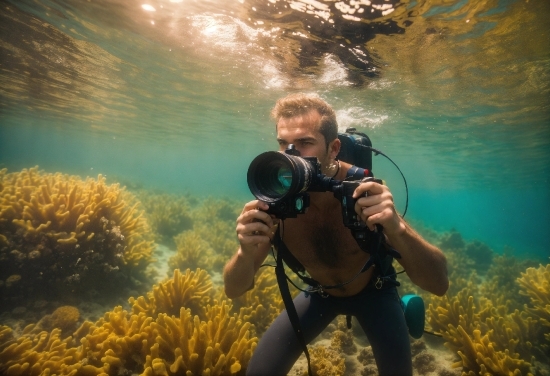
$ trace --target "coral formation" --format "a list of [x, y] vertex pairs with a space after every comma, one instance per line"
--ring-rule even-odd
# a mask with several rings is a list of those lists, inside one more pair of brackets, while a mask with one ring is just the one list
[[[234, 311], [239, 311], [244, 321], [248, 321], [254, 323], [257, 336], [261, 336], [284, 308], [284, 303], [280, 294], [275, 274], [272, 269], [267, 267], [260, 270], [256, 275], [254, 287], [238, 298], [232, 300], [234, 307]], [[298, 292], [293, 286], [289, 286], [292, 297], [296, 296]], [[287, 271], [287, 275], [296, 282], [292, 272]]]
[[63, 333], [68, 333], [77, 328], [75, 327], [80, 318], [80, 313], [77, 307], [71, 306], [61, 306], [54, 311], [51, 315], [47, 315], [40, 320], [40, 325], [43, 329], [50, 330], [54, 328], [58, 328], [62, 330]]
[[191, 216], [191, 204], [188, 195], [184, 196], [168, 194], [153, 194], [141, 189], [136, 194], [141, 202], [145, 210], [147, 218], [152, 230], [156, 236], [156, 240], [161, 243], [169, 244], [173, 242], [173, 237], [180, 233], [193, 227], [193, 220]]
[[180, 269], [187, 268], [191, 269], [202, 268], [202, 269], [211, 268], [213, 264], [216, 264], [216, 258], [214, 250], [210, 246], [210, 244], [194, 231], [185, 231], [174, 237], [177, 249], [177, 254], [170, 258], [169, 263], [170, 269]]
[[165, 313], [169, 315], [178, 315], [181, 307], [185, 307], [191, 310], [193, 314], [202, 316], [204, 309], [210, 300], [211, 296], [212, 283], [209, 275], [205, 270], [199, 269], [193, 272], [188, 269], [183, 275], [178, 268], [173, 273], [173, 277], [167, 281], [154, 286], [150, 292], [143, 296], [136, 298], [130, 298], [129, 302], [132, 306], [132, 310], [135, 314], [143, 312], [155, 319], [159, 313]]
[[169, 260], [170, 269], [178, 268], [183, 269], [206, 268], [217, 271], [221, 271], [226, 262], [233, 254], [238, 247], [238, 242], [235, 235], [235, 221], [241, 209], [241, 205], [234, 201], [218, 199], [211, 199], [207, 198], [197, 204], [189, 214], [192, 218], [193, 228], [173, 237], [177, 247], [177, 254]]
[[[429, 322], [433, 329], [440, 332], [445, 340], [445, 346], [458, 354], [460, 360], [455, 363], [454, 367], [462, 367], [465, 375], [508, 374], [527, 375], [531, 374], [532, 359], [524, 360], [529, 356], [530, 342], [530, 334], [537, 332], [533, 327], [533, 321], [526, 317], [520, 315], [517, 311], [512, 315], [508, 315], [506, 306], [494, 307], [491, 301], [485, 299], [479, 304], [481, 308], [477, 308], [473, 297], [468, 289], [464, 289], [452, 300], [447, 296], [433, 299], [428, 311]], [[520, 353], [516, 352], [521, 338], [524, 342], [524, 347]]]
[[[151, 294], [149, 301], [157, 318], [149, 317], [148, 312], [142, 311], [132, 314], [118, 306], [95, 323], [86, 320], [72, 337], [61, 338], [61, 329], [55, 328], [51, 332], [41, 331], [34, 325], [28, 326], [18, 338], [14, 338], [11, 328], [0, 326], [0, 373], [10, 375], [29, 374], [33, 375], [46, 374], [107, 375], [138, 373], [142, 375], [243, 375], [258, 339], [250, 336], [252, 324], [243, 322], [236, 313], [230, 314], [231, 306], [226, 303], [210, 300], [199, 315], [193, 315], [189, 308], [180, 307], [177, 316], [166, 314], [163, 309], [173, 310], [176, 304], [189, 301], [188, 289], [177, 287], [188, 280], [177, 271], [173, 280], [155, 287], [153, 291], [166, 291], [161, 294]], [[194, 282], [203, 273], [199, 270], [194, 274], [188, 271], [186, 275]], [[194, 291], [208, 295], [208, 288]], [[134, 302], [147, 300], [138, 298]]]
[[0, 373], [7, 375], [22, 375], [61, 374], [68, 370], [67, 363], [73, 363], [77, 355], [77, 349], [70, 346], [71, 337], [62, 339], [60, 329], [54, 329], [50, 332], [44, 331], [37, 331], [35, 325], [29, 325], [24, 330], [22, 335], [16, 339], [12, 338], [9, 328], [3, 327], [0, 333], [1, 342], [0, 343]]
[[[550, 263], [545, 266], [541, 265], [537, 268], [528, 268], [517, 280], [521, 289], [520, 293], [530, 298], [530, 305], [526, 305], [527, 312], [537, 319], [544, 329], [543, 334], [545, 341], [539, 340], [538, 343], [541, 347], [544, 354], [549, 358], [550, 350]], [[525, 323], [523, 319], [520, 324]]]
[[509, 255], [504, 254], [493, 257], [492, 263], [485, 275], [485, 282], [479, 286], [479, 293], [481, 296], [490, 297], [493, 302], [496, 306], [508, 305], [510, 309], [522, 309], [524, 304], [528, 303], [528, 298], [524, 297], [520, 294], [520, 286], [516, 280], [519, 275], [529, 267], [533, 266], [534, 262], [527, 260], [520, 260]]
[[37, 167], [8, 174], [6, 169], [0, 171], [0, 232], [2, 236], [0, 248], [0, 280], [5, 281], [1, 289], [2, 299], [38, 295], [60, 298], [67, 294], [74, 296], [91, 290], [103, 293], [116, 292], [112, 285], [128, 285], [136, 278], [144, 278], [144, 270], [152, 259], [152, 243], [148, 226], [137, 206], [128, 204], [134, 198], [117, 184], [108, 185], [100, 174], [96, 180], [90, 178], [83, 180], [75, 176], [40, 172]]
[[157, 334], [155, 343], [151, 348], [151, 353], [146, 358], [144, 375], [176, 375], [184, 372], [188, 375], [227, 375], [242, 374], [251, 357], [256, 344], [257, 338], [249, 338], [249, 331], [250, 323], [243, 323], [234, 315], [230, 317], [229, 313], [230, 308], [222, 301], [221, 305], [208, 306], [206, 312], [207, 321], [200, 321], [198, 316], [192, 316], [189, 310], [182, 308], [178, 319], [161, 313], [152, 327]]
[[[316, 376], [343, 376], [346, 369], [344, 357], [341, 356], [338, 351], [331, 347], [315, 346], [310, 350], [312, 374]], [[307, 372], [303, 374], [306, 376]]]

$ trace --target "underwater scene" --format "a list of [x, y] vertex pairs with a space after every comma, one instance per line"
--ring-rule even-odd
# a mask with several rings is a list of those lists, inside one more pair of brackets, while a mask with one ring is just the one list
[[[450, 286], [444, 297], [430, 294], [412, 283], [404, 272], [398, 275], [399, 295], [417, 294], [425, 301], [425, 334], [419, 339], [410, 338], [414, 375], [550, 375], [550, 2], [542, 0], [81, 0], [0, 0], [0, 375], [243, 375], [260, 339], [284, 307], [273, 267], [261, 267], [252, 289], [237, 299], [228, 299], [223, 290], [223, 267], [237, 251], [236, 221], [246, 202], [254, 199], [246, 180], [251, 161], [265, 151], [278, 150], [274, 121], [268, 116], [277, 99], [293, 92], [316, 93], [336, 110], [340, 133], [351, 127], [368, 135], [374, 147], [390, 158], [374, 154], [372, 172], [392, 190], [397, 210], [429, 242], [442, 250], [447, 258]], [[312, 375], [378, 375], [373, 350], [355, 318], [350, 329], [341, 315], [309, 345]], [[307, 362], [303, 354], [288, 375], [308, 375]], [[301, 288], [307, 287], [288, 269], [287, 276]], [[275, 266], [272, 255], [265, 262]]]

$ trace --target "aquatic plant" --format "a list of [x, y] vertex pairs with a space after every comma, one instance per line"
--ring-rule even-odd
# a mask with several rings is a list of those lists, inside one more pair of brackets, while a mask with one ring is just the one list
[[[97, 179], [88, 178], [84, 180], [78, 177], [61, 174], [43, 173], [36, 167], [9, 174], [6, 169], [0, 171], [0, 280], [5, 281], [0, 286], [2, 300], [39, 295], [60, 298], [69, 295], [76, 297], [94, 291], [104, 295], [115, 294], [125, 286], [132, 286], [135, 279], [145, 279], [145, 269], [152, 260], [153, 247], [149, 228], [139, 209], [138, 204], [130, 205], [134, 198], [117, 184], [107, 185], [103, 176], [99, 175]], [[113, 290], [113, 284], [120, 287]]]

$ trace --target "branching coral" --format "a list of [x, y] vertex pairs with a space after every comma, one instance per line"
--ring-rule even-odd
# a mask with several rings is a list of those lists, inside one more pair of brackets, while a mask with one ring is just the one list
[[521, 287], [521, 294], [528, 296], [531, 300], [533, 307], [528, 309], [529, 312], [539, 319], [544, 326], [550, 327], [550, 263], [545, 266], [541, 265], [538, 269], [532, 268], [528, 268], [517, 280]]
[[478, 375], [494, 374], [529, 375], [531, 364], [525, 358], [530, 361], [531, 335], [535, 332], [533, 320], [522, 315], [517, 312], [508, 316], [506, 306], [494, 307], [490, 300], [483, 300], [478, 309], [475, 305], [474, 298], [469, 294], [469, 290], [464, 289], [452, 300], [447, 296], [433, 299], [428, 311], [429, 323], [435, 331], [440, 331], [445, 341], [445, 346], [458, 354], [461, 359], [453, 365], [464, 369], [465, 374]]
[[452, 349], [455, 350], [462, 344], [455, 342], [458, 337], [456, 331], [458, 326], [465, 328], [468, 332], [472, 332], [479, 327], [479, 318], [475, 311], [474, 300], [468, 289], [463, 289], [455, 298], [451, 300], [448, 295], [438, 298], [433, 298], [433, 304], [430, 304], [428, 310], [428, 321], [434, 331], [441, 333]]
[[193, 222], [193, 228], [174, 237], [177, 247], [177, 254], [169, 260], [170, 269], [178, 268], [182, 269], [189, 268], [207, 268], [215, 272], [220, 272], [227, 261], [234, 253], [238, 246], [235, 234], [235, 219], [238, 215], [241, 206], [236, 203], [228, 200], [214, 199], [205, 199], [197, 205], [190, 214]]
[[137, 206], [127, 204], [134, 198], [116, 184], [108, 185], [100, 174], [97, 180], [89, 178], [83, 181], [79, 177], [39, 172], [36, 167], [21, 172], [7, 174], [5, 169], [0, 176], [0, 231], [2, 238], [0, 249], [0, 280], [7, 280], [11, 276], [19, 276], [18, 282], [11, 285], [4, 283], [1, 295], [12, 297], [22, 294], [26, 296], [39, 293], [49, 296], [93, 290], [105, 293], [115, 291], [111, 288], [114, 283], [130, 282], [132, 277], [143, 277], [145, 268], [152, 259], [152, 244], [148, 227]]
[[[150, 348], [154, 342], [154, 336], [151, 326], [152, 318], [143, 313], [131, 315], [119, 306], [112, 311], [106, 313], [96, 324], [85, 323], [75, 336], [80, 339], [79, 356], [80, 363], [85, 363], [90, 369], [94, 369], [99, 373], [103, 372], [113, 374], [117, 374], [119, 370], [128, 370], [134, 372], [142, 372], [145, 358], [149, 353]], [[76, 368], [74, 363], [72, 368]]]
[[177, 247], [177, 252], [169, 261], [169, 266], [171, 270], [176, 269], [194, 269], [199, 268], [206, 269], [210, 269], [215, 262], [215, 254], [209, 243], [194, 231], [185, 231], [173, 238]]
[[[16, 339], [13, 339], [4, 344], [0, 344], [0, 373], [4, 375], [24, 375], [61, 374], [68, 374], [69, 368], [66, 364], [75, 364], [78, 353], [76, 348], [70, 346], [71, 337], [61, 339], [61, 329], [55, 329], [50, 332], [45, 331], [37, 332], [34, 325], [30, 325], [23, 330], [23, 335]], [[5, 328], [1, 332], [6, 333]]]
[[143, 312], [155, 319], [159, 313], [165, 313], [169, 315], [177, 315], [181, 307], [189, 308], [193, 314], [198, 314], [202, 316], [204, 309], [211, 298], [212, 283], [209, 274], [204, 270], [198, 269], [194, 272], [187, 269], [184, 275], [177, 268], [173, 273], [173, 277], [166, 282], [153, 286], [152, 291], [148, 292], [146, 296], [141, 296], [136, 299], [130, 297], [129, 301], [132, 306], [132, 311], [135, 313]]
[[501, 255], [494, 257], [491, 265], [487, 271], [485, 278], [485, 282], [481, 285], [479, 291], [482, 296], [490, 297], [495, 305], [508, 305], [513, 309], [521, 309], [526, 302], [527, 304], [527, 299], [520, 294], [520, 287], [516, 280], [519, 275], [530, 266], [534, 263], [527, 260], [520, 260], [509, 255]]
[[545, 266], [540, 265], [538, 268], [528, 268], [517, 280], [521, 289], [520, 293], [529, 297], [531, 301], [530, 306], [526, 306], [527, 312], [537, 318], [541, 325], [545, 328], [544, 332], [545, 344], [540, 341], [540, 345], [547, 357], [550, 351], [550, 263]]
[[[281, 297], [274, 271], [270, 268], [265, 267], [256, 275], [254, 288], [248, 291], [241, 297], [232, 300], [235, 311], [239, 311], [242, 318], [255, 324], [256, 335], [261, 336], [284, 308], [284, 304]], [[291, 286], [291, 295], [295, 296], [298, 291]], [[286, 274], [295, 279], [291, 271]]]
[[181, 196], [166, 194], [152, 194], [146, 191], [139, 191], [137, 194], [146, 212], [146, 215], [153, 231], [156, 235], [158, 241], [162, 243], [172, 243], [173, 237], [180, 233], [193, 227], [193, 220], [191, 216], [191, 206], [187, 196]]
[[456, 365], [463, 367], [467, 371], [466, 375], [531, 375], [530, 370], [531, 364], [519, 358], [517, 354], [512, 354], [510, 350], [506, 349], [502, 352], [495, 349], [494, 342], [490, 339], [488, 335], [481, 336], [481, 330], [476, 330], [470, 335], [459, 325], [457, 329], [464, 345], [458, 353], [462, 361]]
[[[135, 313], [131, 314], [119, 306], [95, 323], [87, 321], [71, 337], [61, 338], [61, 329], [55, 328], [51, 332], [41, 331], [34, 324], [26, 328], [17, 340], [8, 327], [0, 327], [0, 373], [10, 375], [28, 374], [33, 375], [63, 374], [72, 375], [109, 375], [137, 373], [144, 375], [175, 375], [179, 374], [194, 375], [239, 375], [244, 374], [258, 339], [250, 336], [253, 325], [242, 321], [236, 313], [230, 314], [231, 306], [211, 300], [203, 301], [199, 295], [209, 296], [209, 280], [199, 271], [182, 275], [176, 271], [172, 280], [158, 286], [148, 299], [139, 298], [134, 301], [150, 304], [144, 309], [134, 303]], [[192, 315], [190, 308], [180, 306], [196, 299], [206, 304], [199, 315]], [[173, 316], [158, 312], [174, 310], [177, 305], [179, 316]], [[198, 283], [200, 287], [193, 289], [193, 283]], [[156, 318], [150, 317], [149, 313], [155, 314]]]
[[221, 305], [208, 306], [206, 315], [207, 320], [201, 322], [198, 316], [192, 316], [189, 310], [182, 308], [178, 319], [161, 313], [153, 325], [156, 334], [157, 332], [156, 342], [151, 349], [151, 354], [146, 359], [144, 375], [174, 375], [184, 373], [188, 375], [228, 375], [243, 374], [257, 342], [257, 338], [249, 338], [250, 323], [242, 323], [235, 315], [229, 316], [230, 307], [222, 301]]

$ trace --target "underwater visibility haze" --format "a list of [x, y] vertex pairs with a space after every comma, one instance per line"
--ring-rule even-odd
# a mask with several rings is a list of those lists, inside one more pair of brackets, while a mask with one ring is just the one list
[[[39, 165], [40, 169], [90, 176], [101, 174], [119, 181], [172, 191], [250, 198], [245, 176], [249, 162], [262, 151], [276, 149], [273, 124], [268, 113], [277, 98], [294, 91], [316, 92], [336, 108], [341, 131], [351, 125], [369, 134], [375, 147], [389, 155], [404, 171], [410, 187], [409, 217], [439, 230], [458, 229], [467, 239], [480, 239], [501, 252], [506, 245], [529, 254], [547, 255], [549, 240], [549, 72], [549, 7], [546, 1], [269, 1], [134, 1], [3, 1], [1, 15], [0, 164], [12, 171]], [[374, 158], [374, 175], [386, 180], [396, 195], [399, 210], [404, 211], [404, 186], [393, 166], [379, 156]]]
[[[179, 248], [195, 246], [194, 261], [202, 251], [210, 257], [194, 266], [220, 268], [235, 247], [234, 222], [244, 202], [253, 199], [246, 182], [247, 169], [254, 157], [267, 150], [276, 150], [275, 127], [268, 114], [277, 99], [291, 92], [317, 93], [335, 108], [341, 132], [350, 126], [369, 135], [375, 147], [391, 157], [408, 179], [408, 220], [450, 250], [464, 249], [486, 255], [489, 248], [496, 254], [548, 263], [550, 234], [550, 2], [543, 0], [230, 0], [43, 0], [0, 1], [0, 163], [1, 177], [38, 166], [36, 182], [47, 185], [59, 178], [41, 176], [38, 171], [80, 176], [66, 185], [64, 210], [80, 199], [71, 184], [117, 203], [112, 212], [113, 221], [87, 213], [98, 230], [59, 238], [63, 244], [98, 250], [98, 236], [113, 247], [101, 262], [115, 270], [134, 267], [134, 280], [144, 280], [148, 263], [154, 262], [153, 243], [169, 243]], [[163, 311], [159, 292], [191, 284], [209, 291], [211, 283], [200, 271], [184, 273], [186, 263], [176, 258], [170, 260], [170, 269], [181, 268], [165, 286], [131, 301], [135, 321], [152, 315], [158, 328], [181, 311]], [[391, 187], [399, 212], [405, 210], [406, 192], [400, 174], [388, 160], [375, 155], [372, 170]], [[231, 352], [230, 374], [239, 372], [255, 346], [233, 323], [227, 326], [241, 352]], [[163, 207], [172, 216], [169, 220], [149, 211], [148, 226], [133, 208], [136, 199], [147, 209]], [[140, 233], [147, 226], [169, 227], [175, 224], [194, 233], [167, 232], [153, 235]], [[93, 347], [93, 330], [105, 330], [107, 319], [74, 335]], [[492, 264], [471, 265], [451, 256], [454, 270], [472, 268], [483, 274]], [[202, 320], [228, 309], [213, 305], [195, 310]], [[69, 262], [90, 265], [100, 270], [100, 261], [91, 253]], [[131, 257], [121, 264], [120, 243], [130, 236]], [[88, 287], [96, 281], [70, 273], [63, 277]], [[205, 230], [214, 216], [221, 217], [215, 235]], [[28, 220], [16, 219], [19, 227], [37, 231]], [[126, 185], [133, 199], [108, 184]], [[194, 322], [182, 309], [181, 325]], [[516, 349], [526, 361], [536, 354]], [[226, 257], [209, 253], [211, 249], [223, 249]], [[123, 317], [122, 307], [108, 317]], [[171, 207], [160, 196], [170, 194]], [[256, 320], [256, 335], [261, 335], [262, 327]], [[469, 297], [457, 295], [467, 307]], [[500, 260], [503, 271], [513, 267]], [[196, 307], [207, 304], [197, 297]], [[7, 238], [0, 232], [0, 247]], [[173, 208], [187, 208], [189, 213], [179, 212]], [[104, 288], [115, 281], [104, 279]], [[58, 265], [48, 272], [59, 273]], [[8, 284], [23, 283], [13, 278]]]

